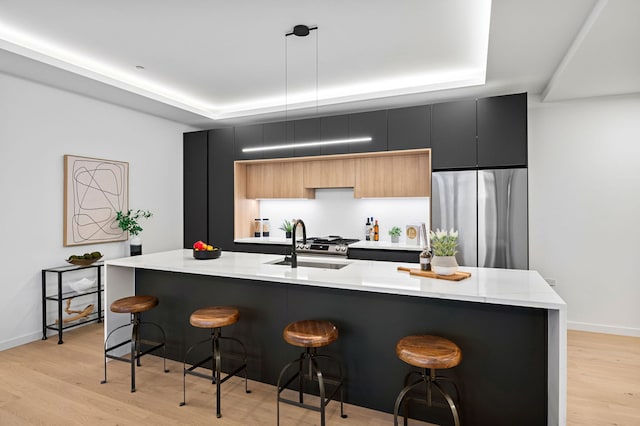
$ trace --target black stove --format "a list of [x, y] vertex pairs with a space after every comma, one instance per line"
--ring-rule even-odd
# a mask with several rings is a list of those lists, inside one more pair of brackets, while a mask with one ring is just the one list
[[348, 245], [360, 241], [357, 239], [353, 239], [343, 238], [339, 236], [330, 236], [326, 237], [311, 237], [307, 238], [306, 244], [303, 244], [302, 240], [300, 239], [296, 241], [296, 251], [301, 254], [317, 254], [336, 255], [347, 256], [348, 249]]

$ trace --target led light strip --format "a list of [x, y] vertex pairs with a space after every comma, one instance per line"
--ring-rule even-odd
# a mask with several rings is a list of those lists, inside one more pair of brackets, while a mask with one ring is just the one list
[[372, 141], [372, 137], [360, 137], [362, 138], [341, 139], [326, 141], [322, 141], [302, 143], [297, 143], [276, 145], [263, 147], [243, 148], [241, 152], [249, 152], [266, 151], [290, 148], [310, 147], [315, 146], [333, 145], [337, 144], [354, 143], [368, 142]]

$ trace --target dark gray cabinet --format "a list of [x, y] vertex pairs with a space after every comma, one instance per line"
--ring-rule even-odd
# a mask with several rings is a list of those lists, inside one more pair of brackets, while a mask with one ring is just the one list
[[[323, 117], [320, 119], [321, 139], [323, 141], [331, 141], [343, 139], [347, 139], [349, 136], [349, 117], [346, 115], [340, 115], [334, 116]], [[321, 155], [344, 154], [349, 153], [349, 146], [346, 144], [337, 144], [333, 145], [326, 145], [321, 147]]]
[[476, 116], [476, 100], [463, 100], [432, 105], [431, 137], [432, 159], [432, 170], [475, 168], [477, 165]]
[[527, 166], [527, 93], [518, 94], [478, 99], [477, 104], [478, 167], [483, 167]]
[[[207, 131], [185, 133], [183, 137], [183, 244], [183, 248], [191, 248], [194, 242], [207, 237], [209, 219], [207, 214], [208, 204], [208, 167], [207, 160], [208, 154]], [[232, 172], [226, 179], [232, 179]]]
[[360, 143], [349, 143], [349, 152], [355, 153], [362, 152], [374, 152], [387, 150], [387, 111], [384, 110], [352, 114], [349, 115], [349, 138], [368, 137], [372, 137], [372, 141]]
[[393, 109], [388, 111], [388, 151], [425, 148], [431, 147], [431, 108], [428, 104], [421, 106]]
[[[317, 118], [298, 120], [294, 121], [294, 140], [296, 144], [301, 143], [317, 142], [320, 141], [320, 133], [321, 120]], [[311, 147], [298, 147], [294, 148], [294, 156], [298, 157], [305, 156], [315, 156], [321, 154], [321, 146], [313, 146]]]
[[220, 247], [224, 250], [233, 250], [234, 228], [234, 184], [233, 180], [234, 172], [234, 128], [211, 129], [208, 133], [208, 154], [207, 158], [208, 166], [208, 232], [207, 243]]
[[[294, 141], [293, 122], [275, 122], [273, 123], [268, 123], [263, 125], [263, 146], [267, 147], [272, 146], [291, 144]], [[294, 148], [283, 148], [262, 152], [262, 158], [285, 158], [294, 156]]]
[[263, 145], [263, 124], [254, 124], [256, 125], [235, 126], [234, 146], [235, 152], [235, 159], [238, 160], [263, 159], [264, 151], [250, 152], [243, 152], [243, 148], [262, 147]]

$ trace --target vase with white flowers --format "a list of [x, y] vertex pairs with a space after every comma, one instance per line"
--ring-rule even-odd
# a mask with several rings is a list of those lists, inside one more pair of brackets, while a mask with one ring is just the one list
[[437, 229], [436, 232], [430, 231], [429, 235], [434, 256], [431, 262], [432, 268], [435, 273], [439, 275], [452, 275], [457, 271], [458, 265], [455, 256], [457, 252], [456, 248], [458, 243], [458, 232], [452, 229], [449, 231]]

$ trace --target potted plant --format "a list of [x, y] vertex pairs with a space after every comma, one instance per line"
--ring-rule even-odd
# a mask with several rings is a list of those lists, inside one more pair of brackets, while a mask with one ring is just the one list
[[388, 232], [391, 237], [391, 242], [394, 243], [398, 243], [399, 241], [399, 237], [401, 234], [401, 228], [396, 226], [393, 226]]
[[285, 233], [285, 237], [288, 238], [292, 238], [293, 224], [291, 221], [285, 219], [279, 228], [279, 229], [284, 231]]
[[456, 248], [458, 243], [458, 232], [452, 229], [449, 231], [437, 229], [436, 232], [430, 231], [429, 235], [434, 256], [431, 262], [432, 268], [435, 273], [441, 275], [453, 275], [457, 270], [458, 265], [455, 256], [457, 252]]
[[118, 225], [121, 230], [130, 234], [130, 252], [132, 256], [142, 254], [141, 241], [139, 234], [143, 229], [138, 223], [139, 219], [152, 217], [152, 212], [140, 210], [134, 211], [130, 209], [126, 212], [120, 211], [116, 212], [116, 220], [118, 221]]

